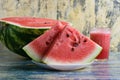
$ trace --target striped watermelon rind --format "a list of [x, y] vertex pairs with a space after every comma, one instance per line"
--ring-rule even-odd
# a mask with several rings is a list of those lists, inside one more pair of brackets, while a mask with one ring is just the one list
[[31, 28], [27, 28], [23, 26], [23, 27], [19, 25], [12, 23], [11, 23], [4, 21], [1, 20], [0, 23], [0, 39], [3, 44], [10, 50], [16, 53], [25, 57], [28, 57], [26, 53], [22, 50], [22, 47], [29, 43], [31, 41], [36, 38], [42, 34], [47, 30], [51, 28], [52, 27], [46, 27], [34, 28], [36, 27]]

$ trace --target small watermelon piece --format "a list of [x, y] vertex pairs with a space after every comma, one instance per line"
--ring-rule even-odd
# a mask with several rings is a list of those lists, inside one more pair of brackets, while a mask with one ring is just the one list
[[[28, 57], [28, 55], [24, 52], [22, 48], [27, 44], [42, 34], [47, 30], [48, 30], [52, 27], [56, 25], [57, 21], [58, 20], [43, 18], [27, 17], [6, 17], [8, 18], [4, 18], [0, 19], [0, 39], [3, 44], [10, 50], [16, 53], [17, 54], [21, 55], [25, 57]], [[67, 22], [61, 21], [62, 24], [68, 24]]]
[[23, 50], [34, 60], [38, 62], [40, 62], [42, 58], [46, 52], [47, 50], [50, 46], [53, 41], [58, 34], [59, 33], [62, 31], [65, 25], [64, 25], [60, 22], [58, 22], [55, 27], [53, 27], [49, 30], [47, 31], [43, 34], [34, 40], [30, 42], [30, 43], [23, 47]]
[[75, 65], [87, 63], [91, 62], [100, 52], [102, 49], [102, 47], [101, 47], [97, 44], [87, 37], [80, 33], [76, 30], [71, 27], [67, 26], [68, 27], [65, 27], [63, 31], [59, 35], [53, 43], [47, 52], [44, 56], [44, 58], [42, 59], [44, 63], [46, 63], [48, 66], [58, 69], [61, 67], [56, 67], [56, 65]]

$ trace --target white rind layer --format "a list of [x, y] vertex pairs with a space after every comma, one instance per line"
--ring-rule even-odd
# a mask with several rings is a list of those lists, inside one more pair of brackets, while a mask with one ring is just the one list
[[92, 55], [89, 56], [85, 58], [87, 59], [84, 61], [84, 63], [89, 62], [90, 62], [96, 58], [98, 56], [102, 49], [102, 47], [97, 44], [96, 43], [96, 48], [93, 52]]
[[33, 50], [34, 49], [29, 46], [27, 45], [23, 47], [23, 49], [27, 54], [27, 55], [35, 61], [40, 62], [41, 62], [41, 58], [38, 54], [37, 56], [36, 52]]

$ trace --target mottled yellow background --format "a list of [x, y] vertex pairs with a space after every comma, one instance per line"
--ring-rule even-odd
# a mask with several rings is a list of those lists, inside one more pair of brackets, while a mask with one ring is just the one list
[[64, 20], [72, 23], [75, 28], [79, 30], [79, 31], [87, 36], [89, 36], [89, 32], [91, 28], [96, 27], [107, 27], [111, 28], [111, 46], [110, 50], [113, 51], [120, 51], [120, 34], [119, 36], [120, 30], [120, 0], [0, 0], [0, 18], [6, 17], [17, 16], [27, 16], [40, 17], [56, 19], [60, 20]]

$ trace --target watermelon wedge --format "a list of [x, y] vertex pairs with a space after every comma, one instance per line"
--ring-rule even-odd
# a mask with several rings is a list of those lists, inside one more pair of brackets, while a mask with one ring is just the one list
[[99, 54], [102, 49], [102, 47], [101, 47], [97, 44], [87, 37], [80, 33], [76, 30], [71, 27], [68, 26], [64, 28], [64, 29], [56, 39], [51, 46], [47, 52], [44, 56], [45, 57], [41, 60], [48, 65], [48, 66], [53, 67], [57, 69], [58, 67], [53, 66], [55, 65], [77, 65], [81, 64], [88, 63], [94, 60], [97, 55]]
[[34, 60], [38, 62], [40, 62], [44, 56], [47, 51], [47, 48], [48, 50], [50, 46], [58, 34], [59, 33], [62, 31], [65, 25], [64, 25], [60, 22], [58, 22], [56, 26], [52, 27], [51, 29], [47, 31], [43, 34], [34, 40], [32, 41], [27, 45], [23, 47], [23, 50]]
[[[0, 39], [3, 44], [10, 50], [16, 53], [17, 54], [21, 55], [25, 57], [29, 57], [28, 56], [23, 50], [22, 47], [24, 46], [36, 38], [42, 34], [47, 30], [48, 30], [52, 27], [56, 25], [57, 21], [58, 20], [43, 18], [27, 17], [6, 17], [8, 18], [4, 18], [0, 19]], [[68, 24], [67, 22], [61, 21], [62, 24]]]

